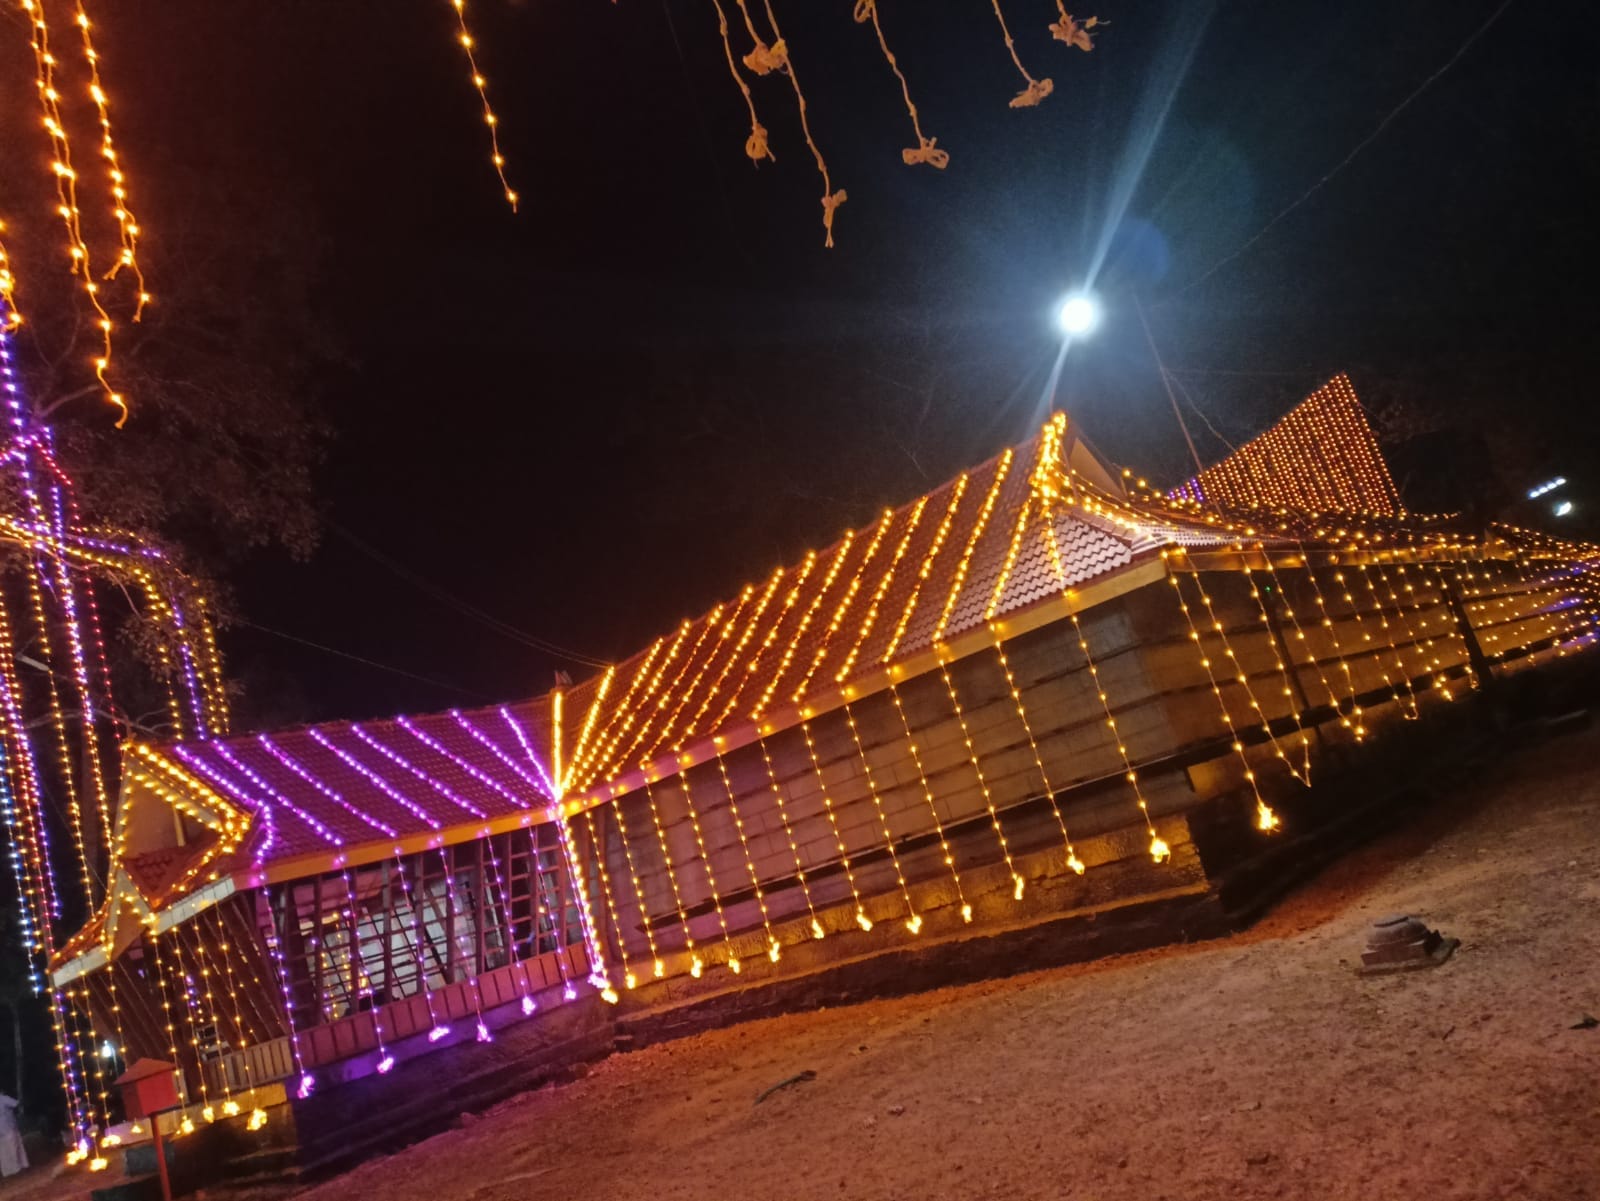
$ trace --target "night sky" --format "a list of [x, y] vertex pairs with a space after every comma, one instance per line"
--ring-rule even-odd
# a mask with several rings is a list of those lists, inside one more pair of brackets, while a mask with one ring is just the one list
[[445, 0], [128, 0], [102, 19], [144, 52], [140, 87], [121, 89], [124, 154], [205, 171], [248, 159], [250, 180], [303, 204], [305, 236], [324, 246], [315, 320], [342, 353], [324, 398], [338, 434], [320, 481], [329, 525], [310, 563], [260, 555], [234, 578], [251, 622], [398, 670], [382, 670], [246, 627], [225, 634], [229, 662], [258, 680], [257, 710], [301, 718], [360, 717], [526, 696], [585, 670], [481, 619], [601, 660], [622, 656], [758, 576], [1025, 437], [1047, 410], [1054, 299], [1092, 276], [1109, 310], [1099, 337], [1072, 348], [1055, 398], [1105, 454], [1164, 481], [1181, 479], [1186, 454], [1132, 304], [1138, 292], [1163, 357], [1222, 436], [1242, 441], [1334, 372], [1349, 369], [1362, 392], [1458, 389], [1465, 377], [1504, 392], [1517, 418], [1551, 434], [1550, 472], [1593, 478], [1599, 93], [1595, 21], [1585, 5], [1511, 4], [1481, 40], [1318, 191], [1235, 258], [1228, 258], [1338, 163], [1491, 16], [1498, 4], [1105, 4], [1099, 45], [1087, 55], [1050, 40], [1048, 0], [1006, 0], [1023, 61], [1057, 88], [1039, 109], [1008, 109], [1020, 85], [985, 0], [882, 0], [882, 17], [928, 131], [953, 157], [947, 172], [901, 165], [911, 126], [870, 29], [853, 24], [849, 0], [777, 1], [818, 141], [848, 202], [838, 211], [835, 250], [823, 250], [818, 180], [784, 79], [751, 81], [778, 160], [755, 170], [743, 156], [746, 110], [727, 72], [709, 0], [479, 0], [469, 5], [522, 212], [507, 212], [487, 161], [487, 139]]

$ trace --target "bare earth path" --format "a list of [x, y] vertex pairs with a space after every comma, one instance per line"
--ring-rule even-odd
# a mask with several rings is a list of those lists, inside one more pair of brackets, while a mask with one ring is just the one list
[[[1325, 1201], [1389, 1198], [1600, 1198], [1600, 1029], [1570, 1029], [1600, 1001], [1600, 732], [1586, 732], [1515, 753], [1489, 784], [1340, 864], [1284, 902], [1261, 925], [1236, 938], [907, 998], [769, 1020], [611, 1059], [578, 1083], [519, 1097], [459, 1129], [304, 1193], [317, 1201], [487, 1201], [706, 1198], [728, 1201], [895, 1198], [1314, 1198]], [[1464, 943], [1444, 967], [1377, 979], [1352, 973], [1368, 922], [1389, 911], [1416, 913]], [[753, 1104], [761, 1090], [808, 1068], [817, 1075]]]

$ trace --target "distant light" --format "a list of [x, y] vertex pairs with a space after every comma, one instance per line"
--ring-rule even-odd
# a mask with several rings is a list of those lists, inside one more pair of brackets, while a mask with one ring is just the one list
[[1566, 477], [1556, 477], [1530, 490], [1527, 495], [1529, 499], [1536, 499], [1566, 484]]
[[104, 1041], [99, 1049], [99, 1054], [102, 1059], [113, 1059], [116, 1054], [116, 1049], [113, 1043], [109, 1041]]
[[1553, 509], [1554, 516], [1563, 517], [1569, 515], [1574, 509], [1573, 501], [1567, 500], [1558, 502]]
[[1069, 336], [1078, 337], [1087, 335], [1098, 325], [1100, 318], [1100, 308], [1098, 303], [1093, 297], [1086, 294], [1075, 294], [1067, 298], [1062, 304], [1058, 313], [1058, 322], [1062, 331]]

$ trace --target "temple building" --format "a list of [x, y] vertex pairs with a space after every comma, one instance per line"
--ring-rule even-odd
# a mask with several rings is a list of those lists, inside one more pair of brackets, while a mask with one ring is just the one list
[[1100, 462], [1059, 415], [1028, 441], [750, 584], [619, 664], [573, 686], [498, 707], [125, 747], [111, 893], [96, 919], [54, 958], [52, 981], [85, 1026], [133, 1059], [173, 1061], [195, 1117], [250, 1116], [424, 1065], [580, 1007], [601, 1021], [804, 978], [836, 966], [1214, 890], [1216, 870], [1205, 841], [1225, 826], [1232, 846], [1270, 845], [1337, 760], [1514, 672], [1570, 654], [1594, 639], [1593, 550], [1513, 529], [1469, 530], [1453, 519], [1405, 512], [1349, 382], [1340, 376], [1232, 457], [1168, 493]]

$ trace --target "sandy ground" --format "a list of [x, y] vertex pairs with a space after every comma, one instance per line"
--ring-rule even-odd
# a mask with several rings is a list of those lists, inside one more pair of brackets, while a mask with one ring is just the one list
[[[1571, 1029], [1586, 1014], [1600, 1014], [1600, 730], [1520, 751], [1471, 793], [1333, 867], [1240, 937], [907, 998], [763, 1021], [608, 1060], [579, 1082], [518, 1097], [452, 1131], [297, 1195], [297, 1201], [469, 1201], [685, 1199], [1070, 1198], [1314, 1198], [1329, 1201], [1399, 1198], [1600, 1198], [1600, 1029]], [[1353, 973], [1369, 921], [1388, 912], [1413, 912], [1464, 943], [1444, 967], [1375, 979]], [[755, 1103], [758, 1092], [808, 1069], [816, 1075]]]

